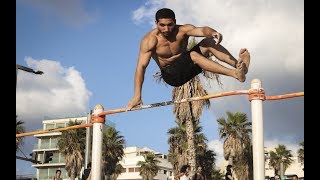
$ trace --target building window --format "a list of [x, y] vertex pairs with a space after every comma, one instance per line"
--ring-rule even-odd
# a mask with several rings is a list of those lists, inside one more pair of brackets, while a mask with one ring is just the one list
[[48, 179], [49, 178], [48, 173], [48, 169], [40, 169], [38, 170], [39, 172], [39, 179]]
[[167, 170], [162, 171], [165, 173], [163, 174], [167, 174]]
[[66, 127], [66, 123], [56, 123], [56, 128], [61, 128]]
[[44, 130], [48, 130], [53, 129], [55, 128], [55, 124], [53, 123], [46, 123], [44, 129]]
[[59, 152], [57, 153], [53, 152], [52, 161], [49, 162], [52, 163], [60, 163], [59, 160]]
[[122, 173], [126, 173], [126, 168], [122, 168], [122, 172], [121, 170]]
[[127, 172], [134, 172], [134, 168], [127, 168], [130, 170]]
[[135, 172], [140, 172], [140, 168], [138, 167], [139, 168], [135, 168]]
[[50, 138], [46, 137], [45, 137], [41, 138], [40, 150], [41, 149], [48, 149], [50, 146]]
[[51, 141], [50, 148], [58, 148], [57, 144], [59, 139], [57, 138], [51, 138]]
[[47, 169], [38, 169], [39, 174], [39, 178], [37, 179], [51, 179], [54, 175], [55, 177], [56, 170], [59, 169], [61, 170], [61, 177], [62, 179], [66, 179], [68, 178], [67, 171], [63, 168], [49, 168]]

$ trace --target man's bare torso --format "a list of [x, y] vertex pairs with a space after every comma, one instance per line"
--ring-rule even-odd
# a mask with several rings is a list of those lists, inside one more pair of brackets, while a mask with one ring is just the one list
[[171, 35], [167, 37], [163, 36], [158, 30], [159, 29], [154, 29], [147, 34], [147, 38], [155, 38], [155, 43], [152, 43], [152, 52], [151, 56], [156, 62], [160, 68], [167, 66], [167, 65], [176, 60], [181, 56], [181, 54], [187, 51], [188, 39], [188, 37], [183, 29], [183, 26], [179, 25], [176, 25], [175, 29]]

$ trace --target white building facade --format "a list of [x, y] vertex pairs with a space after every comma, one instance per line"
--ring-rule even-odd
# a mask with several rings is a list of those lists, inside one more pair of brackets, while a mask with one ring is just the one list
[[[52, 177], [55, 176], [56, 170], [61, 170], [61, 177], [64, 180], [69, 180], [67, 173], [65, 169], [65, 162], [64, 157], [59, 151], [57, 144], [58, 140], [62, 133], [60, 132], [52, 132], [48, 133], [33, 135], [38, 139], [38, 143], [34, 147], [33, 152], [36, 156], [36, 160], [40, 162], [36, 164], [32, 164], [32, 167], [37, 168], [36, 175], [37, 180], [51, 180]], [[87, 116], [81, 116], [81, 117], [46, 120], [43, 121], [43, 130], [47, 130], [59, 128], [67, 127], [70, 120], [73, 121], [81, 122], [82, 124], [87, 122]], [[48, 162], [44, 162], [45, 154], [47, 153], [52, 153], [52, 160]]]
[[160, 153], [145, 147], [141, 148], [137, 147], [128, 147], [124, 149], [124, 156], [120, 163], [123, 167], [122, 173], [118, 176], [117, 180], [142, 180], [142, 178], [140, 175], [140, 167], [136, 164], [140, 161], [145, 161], [144, 156], [146, 154], [149, 152], [153, 152], [156, 156], [157, 158], [160, 162], [158, 165], [159, 169], [158, 174], [153, 178], [156, 180], [172, 180], [174, 179], [173, 168], [172, 164], [168, 161], [168, 156], [165, 154]]

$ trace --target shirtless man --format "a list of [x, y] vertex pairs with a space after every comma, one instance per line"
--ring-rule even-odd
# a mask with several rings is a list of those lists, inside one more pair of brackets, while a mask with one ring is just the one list
[[[180, 25], [176, 24], [175, 14], [171, 9], [163, 8], [158, 10], [155, 16], [156, 20], [156, 28], [152, 30], [144, 36], [141, 42], [139, 56], [134, 79], [134, 95], [128, 104], [126, 110], [130, 110], [135, 106], [143, 104], [141, 96], [142, 86], [144, 79], [145, 71], [150, 61], [151, 57], [155, 60], [161, 71], [161, 75], [164, 81], [169, 85], [177, 87], [182, 85], [203, 71], [203, 70], [233, 77], [241, 82], [245, 82], [250, 60], [250, 55], [247, 49], [240, 49], [238, 61], [222, 46], [219, 44], [222, 40], [222, 35], [212, 28], [206, 26], [204, 27], [196, 27], [190, 24]], [[190, 50], [187, 50], [188, 40], [189, 36], [200, 37], [205, 37], [202, 41]], [[219, 60], [228, 64], [234, 68], [228, 68], [208, 58], [213, 55]]]

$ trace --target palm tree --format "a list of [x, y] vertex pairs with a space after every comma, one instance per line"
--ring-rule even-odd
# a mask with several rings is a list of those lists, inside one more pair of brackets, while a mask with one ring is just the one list
[[142, 176], [143, 180], [153, 180], [153, 179], [157, 174], [159, 170], [159, 167], [156, 165], [161, 162], [158, 160], [153, 152], [149, 152], [144, 156], [145, 160], [146, 161], [138, 161], [137, 165], [140, 166], [140, 175]]
[[213, 169], [211, 174], [211, 178], [207, 178], [205, 179], [216, 180], [220, 180], [224, 179], [224, 175], [221, 171], [214, 168]]
[[298, 158], [302, 166], [303, 164], [304, 166], [304, 141], [303, 141], [299, 144], [301, 148], [299, 148], [297, 154], [298, 152]]
[[[63, 131], [61, 136], [57, 144], [60, 152], [61, 152], [65, 159], [65, 168], [71, 180], [73, 180], [78, 176], [80, 175], [80, 172], [84, 162], [84, 154], [86, 139], [86, 134], [85, 136], [86, 131], [83, 127], [79, 129], [74, 129], [66, 131]], [[77, 120], [73, 121], [69, 120], [68, 126], [72, 126], [81, 124], [81, 122], [77, 122]]]
[[[182, 124], [185, 124], [186, 128], [187, 141], [188, 149], [186, 153], [188, 159], [188, 163], [191, 167], [190, 175], [193, 176], [195, 170], [196, 164], [196, 157], [194, 139], [194, 133], [193, 125], [198, 123], [202, 114], [202, 108], [204, 107], [209, 108], [211, 102], [207, 99], [208, 100], [194, 101], [186, 103], [174, 104], [174, 111], [177, 121]], [[202, 86], [200, 82], [200, 78], [197, 76], [192, 79], [183, 85], [179, 87], [173, 87], [172, 99], [182, 99], [194, 97], [207, 95], [208, 94]]]
[[239, 180], [244, 179], [251, 179], [252, 156], [251, 141], [250, 135], [251, 133], [251, 122], [249, 122], [246, 114], [239, 112], [232, 113], [227, 110], [227, 120], [223, 117], [218, 118], [217, 120], [219, 127], [219, 135], [221, 139], [225, 138], [223, 146], [224, 150], [224, 158], [229, 161], [229, 164], [232, 164], [235, 171], [235, 173]]
[[274, 168], [275, 172], [273, 173], [277, 174], [281, 174], [280, 169], [281, 171], [281, 163], [283, 163], [283, 174], [285, 174], [286, 169], [290, 166], [293, 161], [292, 158], [291, 150], [288, 150], [285, 145], [283, 145], [279, 144], [278, 147], [275, 148], [275, 151], [272, 151], [272, 150], [269, 152], [270, 156], [269, 165]]
[[185, 125], [177, 123], [178, 126], [173, 128], [170, 128], [167, 133], [168, 133], [169, 137], [168, 140], [169, 148], [168, 161], [173, 165], [174, 173], [174, 174], [178, 174], [179, 172], [180, 167], [185, 164], [187, 164], [188, 160], [185, 152], [186, 152], [188, 147], [187, 145], [186, 130]]
[[197, 161], [197, 165], [198, 167], [201, 166], [202, 168], [203, 174], [205, 177], [205, 179], [212, 179], [210, 178], [214, 172], [215, 162], [216, 158], [215, 160], [216, 153], [213, 151], [206, 148], [202, 151], [197, 151], [197, 158], [196, 156]]
[[122, 167], [119, 163], [119, 162], [122, 158], [124, 155], [124, 151], [123, 151], [125, 143], [124, 137], [121, 135], [119, 135], [119, 131], [117, 131], [114, 127], [108, 126], [107, 126], [103, 139], [103, 151], [102, 149], [103, 154], [102, 155], [103, 159], [102, 161], [103, 165], [103, 169], [105, 177], [105, 179], [111, 179], [115, 178], [115, 180], [120, 173], [121, 175], [121, 171]]
[[111, 180], [117, 180], [117, 178], [122, 172], [123, 166], [122, 165], [118, 163], [116, 166], [115, 170], [111, 176], [110, 177]]
[[[25, 132], [25, 127], [23, 126], [24, 122], [19, 120], [17, 120], [17, 115], [16, 117], [16, 134], [20, 134]], [[19, 137], [17, 138], [16, 139], [16, 152], [17, 152], [19, 148], [23, 145], [23, 137]]]
[[[187, 154], [186, 152], [188, 147], [187, 143], [186, 132], [186, 126], [177, 122], [177, 127], [172, 128], [168, 130], [169, 138], [168, 137], [169, 151], [168, 158], [169, 162], [173, 165], [174, 174], [178, 174], [181, 166], [188, 163]], [[210, 177], [214, 163], [216, 154], [212, 151], [207, 149], [207, 139], [202, 132], [202, 128], [199, 124], [193, 126], [194, 132], [194, 137], [196, 148], [195, 146], [196, 152], [196, 162], [197, 166], [201, 166], [203, 170], [203, 173], [207, 178]]]

